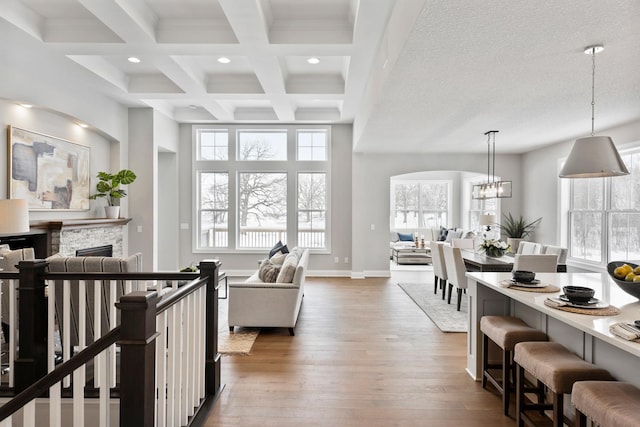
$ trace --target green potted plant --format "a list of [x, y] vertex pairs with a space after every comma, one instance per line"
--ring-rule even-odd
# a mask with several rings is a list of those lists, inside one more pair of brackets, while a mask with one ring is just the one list
[[127, 193], [124, 189], [120, 188], [120, 185], [125, 185], [130, 184], [135, 181], [136, 177], [135, 173], [132, 170], [124, 169], [114, 174], [103, 172], [98, 172], [97, 177], [99, 180], [96, 186], [97, 193], [90, 196], [90, 199], [95, 200], [99, 198], [105, 198], [108, 204], [105, 208], [107, 218], [118, 218], [119, 214], [119, 205], [116, 205], [116, 200], [126, 197]]
[[509, 213], [505, 215], [504, 214], [502, 223], [498, 225], [502, 235], [507, 236], [507, 242], [513, 252], [516, 252], [520, 242], [531, 234], [542, 219], [542, 217], [528, 223], [522, 216], [514, 217]]

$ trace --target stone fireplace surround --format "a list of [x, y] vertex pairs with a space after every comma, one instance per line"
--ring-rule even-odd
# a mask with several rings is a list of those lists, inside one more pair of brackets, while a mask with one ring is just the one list
[[112, 244], [114, 257], [123, 257], [123, 241], [126, 224], [132, 220], [130, 218], [108, 219], [101, 218], [94, 219], [51, 220], [31, 222], [29, 232], [20, 235], [0, 236], [0, 240], [5, 241], [11, 245], [11, 241], [19, 241], [20, 247], [31, 246], [35, 249], [37, 258], [43, 258], [59, 252], [62, 256], [75, 256], [75, 250]]

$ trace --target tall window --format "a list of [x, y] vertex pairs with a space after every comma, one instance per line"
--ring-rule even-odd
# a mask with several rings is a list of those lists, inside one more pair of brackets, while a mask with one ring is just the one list
[[278, 241], [287, 242], [287, 173], [251, 173], [239, 172], [238, 189], [239, 240], [237, 246], [241, 248], [253, 248], [270, 247]]
[[228, 173], [224, 172], [199, 172], [199, 217], [200, 231], [198, 235], [198, 242], [200, 247], [228, 247], [228, 216], [229, 202], [228, 179]]
[[325, 247], [326, 211], [326, 192], [327, 184], [326, 173], [298, 173], [298, 244], [305, 247], [320, 248]]
[[288, 245], [330, 250], [328, 213], [330, 168], [329, 157], [329, 127], [293, 126], [278, 127], [229, 125], [224, 127], [210, 126], [193, 126], [195, 154], [193, 162], [197, 185], [196, 194], [197, 206], [194, 251], [223, 250], [233, 251], [270, 248], [279, 240]]
[[392, 182], [391, 187], [391, 210], [392, 214], [391, 225], [392, 229], [415, 228], [426, 228], [444, 226], [448, 224], [450, 204], [450, 183], [446, 181], [406, 181], [402, 182]]
[[568, 223], [569, 255], [571, 259], [598, 265], [606, 264], [610, 260], [640, 260], [640, 151], [625, 153], [622, 158], [632, 174], [623, 177], [578, 179], [572, 179], [569, 186], [570, 192], [570, 202]]

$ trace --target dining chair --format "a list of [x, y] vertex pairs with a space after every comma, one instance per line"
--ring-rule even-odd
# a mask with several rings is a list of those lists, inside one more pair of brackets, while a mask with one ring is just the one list
[[542, 245], [538, 243], [524, 241], [519, 244], [517, 252], [519, 254], [531, 255], [536, 254], [541, 254], [542, 252]]
[[546, 245], [543, 249], [543, 254], [554, 254], [558, 256], [558, 264], [566, 264], [566, 261], [568, 250], [567, 248], [559, 247], [558, 246]]
[[451, 246], [453, 247], [457, 247], [463, 249], [474, 249], [474, 239], [452, 239], [451, 242]]
[[466, 267], [459, 248], [446, 245], [443, 247], [445, 263], [449, 285], [448, 288], [448, 298], [447, 303], [450, 304], [452, 291], [454, 285], [457, 289], [457, 311], [460, 311], [461, 306], [462, 292], [467, 289]]
[[444, 255], [443, 248], [445, 245], [441, 242], [435, 241], [431, 241], [430, 244], [431, 254], [434, 273], [434, 294], [437, 294], [438, 286], [442, 289], [442, 299], [444, 299], [447, 280], [447, 274], [444, 259]]
[[558, 255], [550, 254], [542, 254], [532, 255], [516, 254], [515, 257], [513, 270], [523, 270], [537, 272], [557, 272]]

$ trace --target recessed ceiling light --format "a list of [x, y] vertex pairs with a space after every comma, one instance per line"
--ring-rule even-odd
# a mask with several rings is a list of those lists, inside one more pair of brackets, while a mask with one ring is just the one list
[[198, 108], [198, 106], [193, 104], [192, 104], [188, 106], [188, 108], [194, 110]]
[[139, 63], [142, 61], [138, 58], [133, 56], [128, 58], [128, 61], [132, 63]]
[[226, 64], [230, 63], [232, 61], [227, 57], [219, 57], [218, 60], [219, 63]]
[[88, 126], [87, 124], [83, 123], [77, 123], [78, 126], [82, 128], [87, 128]]
[[319, 63], [320, 61], [320, 59], [316, 57], [310, 57], [312, 58], [308, 58], [307, 61], [310, 64], [314, 64], [314, 65]]
[[28, 108], [27, 109], [34, 107], [33, 106], [32, 104], [23, 103], [19, 104], [24, 108]]

